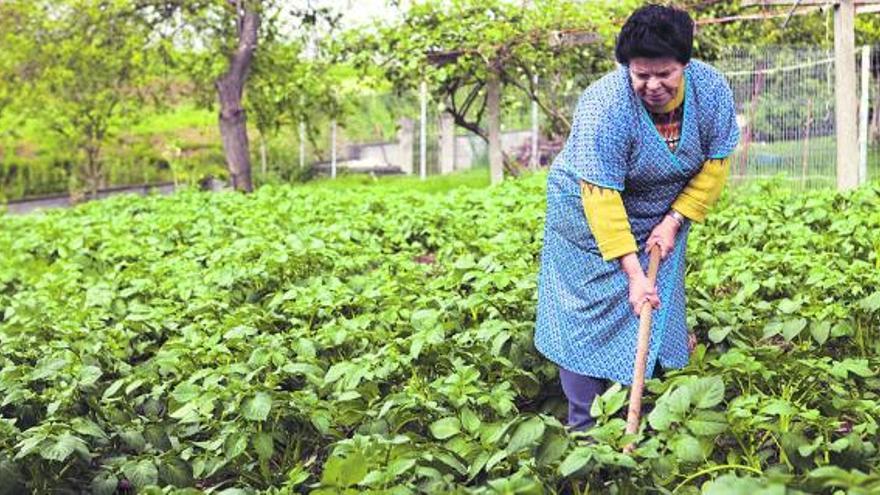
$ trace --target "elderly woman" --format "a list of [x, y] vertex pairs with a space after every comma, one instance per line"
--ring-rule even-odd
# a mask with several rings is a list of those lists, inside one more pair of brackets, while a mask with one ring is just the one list
[[[569, 403], [568, 422], [572, 430], [585, 430], [594, 423], [589, 412], [594, 398], [604, 391], [607, 379], [631, 385], [641, 304], [648, 303], [655, 308], [647, 366], [648, 379], [656, 366], [665, 369], [685, 367], [689, 358], [688, 332], [686, 326], [684, 284], [686, 242], [691, 222], [702, 222], [721, 192], [729, 170], [729, 158], [739, 139], [731, 90], [723, 76], [710, 65], [691, 59], [694, 23], [685, 11], [651, 4], [634, 12], [620, 31], [615, 49], [619, 67], [587, 88], [578, 102], [570, 136], [548, 173], [546, 223], [540, 270], [535, 345], [542, 354], [558, 365], [562, 387]], [[656, 287], [650, 285], [645, 272], [650, 247], [658, 245], [662, 257]]]

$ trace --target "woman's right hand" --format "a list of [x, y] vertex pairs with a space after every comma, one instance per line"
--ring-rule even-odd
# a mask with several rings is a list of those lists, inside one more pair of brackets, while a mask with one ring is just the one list
[[660, 301], [657, 292], [656, 287], [651, 285], [647, 276], [642, 274], [629, 278], [629, 301], [636, 316], [640, 316], [641, 305], [646, 302], [650, 303], [654, 309], [660, 308]]
[[637, 255], [633, 252], [622, 257], [621, 262], [622, 268], [628, 277], [629, 283], [629, 301], [636, 316], [640, 316], [640, 310], [643, 303], [647, 301], [651, 304], [654, 309], [660, 308], [660, 301], [657, 292], [656, 287], [650, 284], [648, 278], [642, 270]]

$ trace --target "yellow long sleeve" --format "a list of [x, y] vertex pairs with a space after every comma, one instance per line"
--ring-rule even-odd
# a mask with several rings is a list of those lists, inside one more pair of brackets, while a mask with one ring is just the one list
[[586, 218], [604, 260], [608, 261], [636, 251], [637, 247], [620, 193], [614, 190], [601, 188], [581, 181], [580, 185], [582, 202]]
[[700, 172], [694, 176], [672, 204], [672, 208], [691, 220], [699, 223], [704, 221], [709, 211], [719, 198], [728, 177], [730, 168], [730, 157], [721, 159], [712, 159], [705, 161]]

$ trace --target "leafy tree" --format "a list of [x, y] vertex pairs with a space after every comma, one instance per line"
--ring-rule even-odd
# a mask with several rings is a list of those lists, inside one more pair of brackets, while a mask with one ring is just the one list
[[[520, 4], [499, 0], [431, 0], [411, 6], [399, 21], [379, 24], [348, 33], [338, 48], [339, 56], [350, 61], [369, 76], [379, 66], [381, 79], [389, 82], [396, 92], [414, 91], [424, 79], [437, 100], [442, 101], [457, 125], [488, 141], [488, 134], [482, 123], [487, 103], [486, 85], [490, 77], [498, 77], [508, 99], [524, 95], [537, 102], [547, 119], [547, 132], [552, 136], [563, 136], [570, 128], [569, 96], [575, 89], [588, 85], [590, 76], [601, 73], [613, 66], [608, 40], [613, 38], [614, 21], [638, 3], [634, 1], [596, 3], [587, 8], [582, 3], [571, 0], [539, 0]], [[541, 83], [534, 84], [535, 76]]]
[[134, 114], [143, 95], [140, 89], [146, 81], [148, 62], [143, 50], [143, 41], [149, 35], [141, 26], [118, 14], [117, 4], [83, 0], [53, 1], [32, 1], [14, 0], [0, 5], [0, 17], [14, 20], [2, 40], [4, 53], [15, 53], [12, 76], [27, 84], [16, 91], [20, 106], [30, 115], [37, 115], [50, 122], [49, 128], [80, 155], [81, 162], [74, 172], [74, 180], [84, 183], [94, 194], [106, 181], [102, 151], [115, 125], [123, 122]]
[[[301, 61], [303, 40], [317, 28], [334, 28], [338, 17], [331, 8], [303, 6], [280, 0], [138, 0], [135, 11], [159, 33], [166, 33], [176, 46], [184, 47], [185, 55], [175, 60], [192, 77], [203, 96], [213, 87], [219, 106], [219, 124], [228, 166], [233, 185], [237, 190], [252, 191], [251, 165], [247, 129], [247, 110], [255, 111], [257, 127], [262, 136], [275, 130], [285, 119], [287, 110], [297, 99], [292, 95], [305, 88], [290, 84], [285, 71], [309, 73], [308, 64]], [[244, 95], [252, 91], [250, 98]]]

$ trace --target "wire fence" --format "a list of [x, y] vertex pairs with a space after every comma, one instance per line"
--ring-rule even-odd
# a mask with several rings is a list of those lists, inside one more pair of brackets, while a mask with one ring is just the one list
[[[835, 120], [835, 72], [833, 52], [822, 48], [776, 47], [740, 47], [727, 49], [712, 64], [725, 74], [733, 91], [741, 134], [740, 143], [732, 159], [731, 183], [739, 184], [756, 179], [774, 178], [783, 180], [795, 189], [834, 188], [837, 180]], [[443, 139], [440, 121], [443, 111], [440, 102], [429, 100], [426, 127], [427, 150], [423, 158], [420, 153], [420, 129], [417, 104], [410, 104], [414, 110], [407, 113], [401, 110], [407, 106], [387, 99], [395, 121], [412, 120], [412, 124], [398, 125], [406, 133], [411, 125], [413, 137], [401, 145], [413, 152], [402, 151], [400, 156], [412, 156], [411, 165], [402, 167], [403, 172], [418, 174], [420, 161], [425, 160], [428, 175], [486, 165], [486, 140], [461, 128], [456, 129], [454, 168], [442, 167], [445, 154], [440, 144]], [[527, 165], [534, 162], [535, 143], [542, 142], [546, 123], [544, 114], [539, 115], [538, 136], [534, 135], [532, 102], [524, 95], [507, 93], [504, 98], [502, 121], [502, 146], [507, 154]], [[863, 173], [866, 181], [880, 176], [880, 47], [871, 47], [865, 61], [867, 78], [860, 83], [859, 91], [865, 114], [859, 125], [864, 129]], [[371, 154], [364, 152], [384, 139], [387, 145], [391, 137], [387, 132], [370, 143], [349, 144], [340, 155], [353, 164]], [[562, 143], [555, 143], [557, 147], [541, 148], [536, 161], [546, 166]], [[580, 90], [564, 96], [565, 113], [571, 116]], [[857, 70], [861, 72], [863, 49], [857, 52]], [[396, 159], [387, 159], [383, 165], [394, 167]]]
[[834, 185], [836, 180], [834, 62], [833, 55], [824, 50], [792, 49], [767, 50], [735, 49], [723, 55], [715, 65], [726, 75], [733, 91], [741, 133], [740, 144], [732, 161], [731, 180], [741, 182], [749, 179], [781, 176], [799, 186], [818, 187]]
[[[834, 55], [831, 51], [806, 48], [775, 47], [771, 49], [737, 48], [726, 51], [715, 64], [726, 76], [734, 93], [742, 136], [733, 160], [732, 175], [733, 182], [742, 182], [758, 178], [781, 177], [796, 188], [819, 188], [834, 187], [837, 181], [835, 107], [835, 76]], [[868, 49], [865, 59], [867, 77], [858, 89], [866, 118], [858, 125], [864, 129], [863, 174], [866, 180], [877, 177], [880, 154], [877, 129], [878, 106], [877, 97], [877, 64], [872, 62], [871, 53], [877, 53], [877, 49]], [[860, 49], [857, 67], [861, 67], [864, 51]]]

